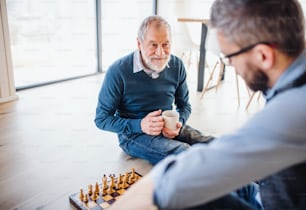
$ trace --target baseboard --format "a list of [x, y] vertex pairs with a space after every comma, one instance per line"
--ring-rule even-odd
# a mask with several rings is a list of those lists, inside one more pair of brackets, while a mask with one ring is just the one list
[[2, 98], [0, 98], [0, 105], [2, 103], [6, 103], [11, 101], [19, 99], [18, 98], [18, 96], [16, 95], [11, 96]]

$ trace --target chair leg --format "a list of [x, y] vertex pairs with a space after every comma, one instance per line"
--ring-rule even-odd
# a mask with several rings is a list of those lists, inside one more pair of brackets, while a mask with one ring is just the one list
[[262, 93], [260, 92], [258, 95], [257, 101], [259, 101], [260, 98]]
[[250, 97], [247, 104], [245, 109], [247, 110], [249, 107], [256, 93], [258, 92], [257, 100], [258, 103], [260, 99], [260, 98], [262, 94], [262, 93], [257, 91], [257, 92], [253, 92]]
[[192, 60], [191, 62], [192, 58], [192, 50], [189, 50], [189, 54], [188, 65], [187, 65], [189, 70], [190, 67], [191, 65]]
[[252, 94], [248, 86], [247, 87], [248, 96], [251, 97], [251, 93]]
[[215, 91], [216, 89], [216, 93], [218, 89], [222, 79], [224, 73], [225, 67], [223, 63], [223, 61], [222, 63], [219, 59], [218, 62], [220, 65], [220, 71], [218, 76], [218, 80], [216, 86], [216, 87]]
[[203, 90], [202, 91], [200, 99], [201, 97], [201, 100], [208, 89], [208, 85], [209, 85], [213, 78], [214, 73], [218, 64], [218, 62], [216, 62], [213, 68], [212, 72], [211, 72], [207, 82]]
[[184, 63], [186, 62], [186, 69], [188, 69], [189, 71], [192, 61], [192, 54], [193, 54], [192, 50], [187, 50], [189, 51], [184, 51], [181, 56], [182, 61], [183, 60], [187, 59], [186, 60]]
[[245, 109], [247, 110], [249, 108], [250, 104], [253, 99], [254, 95], [255, 97], [256, 92], [253, 92], [251, 95], [249, 100], [247, 104]]

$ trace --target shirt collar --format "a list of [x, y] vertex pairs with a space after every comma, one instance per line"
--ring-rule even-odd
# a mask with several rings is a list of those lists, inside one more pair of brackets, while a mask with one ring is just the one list
[[141, 60], [140, 52], [139, 50], [135, 50], [134, 52], [133, 61], [133, 73], [136, 73], [141, 71], [145, 68], [144, 67]]
[[297, 57], [297, 58], [288, 68], [281, 76], [273, 87], [266, 92], [265, 95], [266, 100], [268, 101], [274, 97], [277, 93], [279, 91], [291, 87], [293, 82], [301, 76], [306, 70], [306, 49], [301, 55]]

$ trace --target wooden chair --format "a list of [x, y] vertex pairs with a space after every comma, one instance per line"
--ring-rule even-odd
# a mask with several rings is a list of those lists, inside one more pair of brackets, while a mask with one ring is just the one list
[[[203, 98], [205, 93], [212, 88], [215, 88], [216, 92], [217, 91], [221, 83], [222, 79], [224, 76], [225, 67], [223, 63], [219, 60], [215, 65], [210, 73], [210, 75], [206, 84], [202, 92], [200, 97], [201, 99]], [[240, 98], [239, 81], [238, 75], [239, 74], [235, 73], [236, 91], [238, 103], [238, 108], [240, 105]], [[215, 86], [211, 85], [211, 84], [213, 80], [214, 75], [218, 65], [220, 66], [220, 68], [216, 85]]]
[[259, 91], [254, 91], [251, 93], [249, 93], [249, 99], [245, 108], [245, 110], [249, 110], [248, 109], [256, 94], [258, 94], [257, 99], [257, 103], [259, 101], [262, 96], [262, 93]]

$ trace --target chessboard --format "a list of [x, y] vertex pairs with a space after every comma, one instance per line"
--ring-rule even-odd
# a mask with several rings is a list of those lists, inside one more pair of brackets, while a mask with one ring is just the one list
[[77, 192], [69, 196], [69, 199], [73, 206], [80, 210], [102, 210], [107, 208], [113, 203], [121, 197], [130, 186], [139, 180], [142, 176], [138, 173], [132, 168], [131, 171], [124, 173], [126, 174], [116, 176], [115, 174], [110, 174], [109, 176], [103, 175], [101, 183], [97, 182], [93, 185], [94, 184], [89, 184], [86, 190], [82, 188]]

